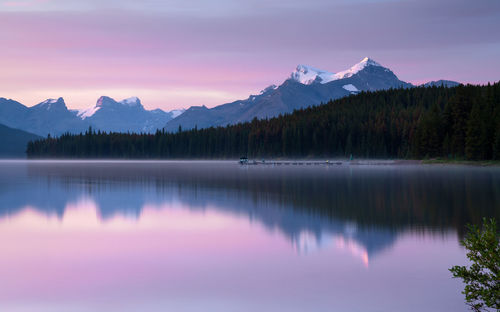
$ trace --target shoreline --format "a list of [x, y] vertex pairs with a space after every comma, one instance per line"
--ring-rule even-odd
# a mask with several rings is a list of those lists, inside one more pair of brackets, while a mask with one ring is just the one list
[[455, 165], [468, 166], [491, 167], [499, 167], [500, 165], [500, 160], [463, 160], [443, 159], [429, 159], [425, 160], [421, 160], [421, 163], [425, 165]]
[[[492, 160], [477, 161], [463, 160], [435, 159], [415, 160], [417, 159], [359, 159], [353, 160], [333, 158], [331, 159], [322, 158], [298, 159], [267, 159], [249, 159], [247, 163], [241, 165], [255, 166], [256, 165], [262, 166], [285, 165], [306, 165], [351, 166], [384, 166], [425, 165], [442, 165], [488, 167], [500, 167], [500, 161]], [[10, 162], [14, 163], [19, 162], [61, 162], [72, 163], [93, 162], [97, 163], [126, 162], [211, 162], [231, 162], [238, 163], [239, 159], [116, 159], [76, 158], [49, 158], [45, 159], [23, 158], [0, 158], [0, 162], [6, 163]]]

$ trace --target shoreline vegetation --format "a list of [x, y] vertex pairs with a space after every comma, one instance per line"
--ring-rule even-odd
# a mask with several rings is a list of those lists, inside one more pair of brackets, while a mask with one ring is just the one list
[[155, 134], [107, 133], [91, 129], [81, 134], [64, 134], [59, 137], [51, 137], [27, 143], [27, 155], [29, 159], [49, 158], [103, 159], [238, 159], [243, 156], [252, 159], [375, 159], [422, 160], [426, 164], [446, 163], [486, 165], [497, 164], [500, 159], [500, 83], [485, 86], [463, 85], [454, 88], [436, 87], [423, 87], [407, 89], [395, 89], [373, 92], [364, 92], [321, 105], [295, 111], [291, 114], [227, 126], [184, 130], [180, 127], [175, 133], [158, 130]]
[[472, 166], [493, 167], [500, 166], [500, 160], [469, 160], [461, 159], [463, 160], [455, 159], [450, 159], [438, 158], [436, 159], [427, 159], [421, 160], [421, 163], [425, 165], [457, 165]]

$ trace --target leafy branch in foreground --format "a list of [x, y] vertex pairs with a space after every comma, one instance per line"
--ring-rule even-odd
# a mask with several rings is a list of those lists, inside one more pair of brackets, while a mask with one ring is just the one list
[[450, 269], [454, 278], [461, 278], [466, 285], [463, 293], [467, 303], [473, 311], [488, 311], [488, 308], [500, 310], [500, 254], [499, 233], [497, 227], [496, 221], [493, 219], [488, 220], [484, 217], [482, 229], [474, 225], [469, 225], [469, 232], [465, 238], [461, 243], [467, 250], [467, 257], [472, 263], [469, 268], [462, 266], [455, 266]]

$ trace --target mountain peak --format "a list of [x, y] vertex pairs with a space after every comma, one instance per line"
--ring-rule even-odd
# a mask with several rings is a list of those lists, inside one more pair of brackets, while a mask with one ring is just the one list
[[43, 108], [47, 110], [51, 110], [59, 108], [63, 108], [66, 109], [66, 105], [63, 98], [61, 97], [57, 98], [59, 99], [48, 99], [36, 105], [36, 107], [41, 108]]
[[369, 66], [375, 66], [382, 67], [381, 65], [372, 59], [366, 57], [347, 70], [336, 73], [329, 72], [305, 65], [298, 65], [295, 70], [291, 75], [291, 79], [303, 84], [308, 85], [317, 82], [324, 84], [332, 81], [351, 77], [360, 71]]
[[113, 99], [107, 96], [102, 96], [97, 100], [96, 107], [102, 107], [109, 103], [113, 103], [117, 102]]
[[135, 106], [142, 106], [140, 99], [137, 97], [132, 97], [125, 99], [119, 102], [119, 103], [123, 105], [132, 107]]
[[366, 65], [381, 66], [381, 65], [372, 59], [368, 57], [366, 57], [359, 63], [365, 63]]
[[307, 65], [299, 64], [291, 75], [291, 79], [292, 79], [303, 84], [309, 85], [315, 82], [326, 83], [334, 80], [334, 74], [330, 72], [318, 69]]
[[373, 66], [382, 67], [381, 65], [372, 59], [366, 57], [358, 63], [354, 65], [350, 68], [344, 71], [338, 73], [334, 76], [338, 79], [342, 79], [351, 77], [359, 72], [369, 66]]
[[119, 104], [130, 107], [142, 107], [141, 100], [137, 97], [131, 97], [118, 102], [112, 98], [111, 98], [107, 96], [102, 96], [97, 100], [96, 107], [101, 107], [109, 105], [114, 105]]
[[60, 103], [64, 103], [64, 99], [61, 97], [57, 98], [59, 99], [53, 99], [51, 98], [44, 101], [39, 104], [54, 104], [59, 102]]

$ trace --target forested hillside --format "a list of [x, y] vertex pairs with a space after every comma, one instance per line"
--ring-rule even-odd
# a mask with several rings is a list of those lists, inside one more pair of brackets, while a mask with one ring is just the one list
[[333, 101], [323, 105], [300, 110], [284, 116], [223, 127], [200, 129], [170, 133], [159, 131], [155, 134], [96, 133], [91, 129], [84, 134], [76, 135], [65, 134], [58, 138], [50, 138], [28, 143], [28, 156], [35, 158], [155, 158], [162, 159], [185, 158], [237, 158], [241, 156], [257, 157], [348, 157], [352, 155], [357, 158], [411, 158], [444, 157], [479, 160], [490, 159], [500, 159], [500, 83], [486, 86], [460, 86], [452, 88], [438, 87], [399, 89], [374, 92], [367, 92]]
[[0, 158], [22, 158], [26, 157], [26, 145], [33, 140], [40, 139], [42, 138], [34, 134], [17, 129], [10, 128], [0, 123]]

